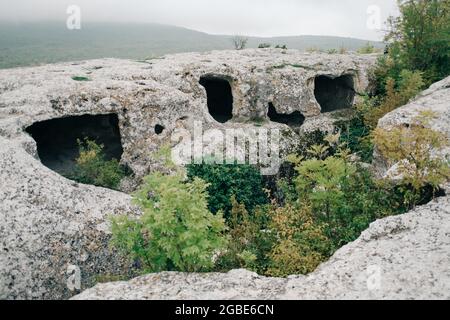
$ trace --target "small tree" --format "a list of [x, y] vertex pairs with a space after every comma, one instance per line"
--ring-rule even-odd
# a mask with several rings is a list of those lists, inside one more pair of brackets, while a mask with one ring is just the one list
[[450, 71], [450, 26], [449, 22], [450, 16], [450, 1], [446, 0], [398, 0], [400, 15], [397, 17], [390, 17], [388, 21], [388, 31], [384, 40], [391, 43], [389, 55], [405, 68], [412, 70], [418, 70], [423, 72], [425, 81], [427, 85], [446, 77]]
[[248, 42], [248, 38], [243, 36], [237, 35], [235, 35], [232, 39], [233, 44], [236, 50], [241, 50], [245, 49]]
[[203, 180], [196, 178], [191, 182], [186, 182], [184, 173], [180, 171], [173, 175], [152, 174], [146, 178], [142, 187], [135, 195], [135, 201], [143, 210], [143, 215], [137, 219], [124, 216], [112, 219], [112, 244], [132, 259], [140, 262], [145, 272], [175, 271], [194, 272], [210, 271], [214, 265], [213, 257], [226, 246], [226, 238], [223, 233], [226, 229], [225, 223], [221, 213], [214, 215], [207, 208], [207, 185]]

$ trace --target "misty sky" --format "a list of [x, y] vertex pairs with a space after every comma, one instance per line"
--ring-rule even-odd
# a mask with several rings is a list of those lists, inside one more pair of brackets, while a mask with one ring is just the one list
[[243, 34], [257, 36], [318, 35], [346, 36], [374, 40], [379, 40], [383, 37], [381, 32], [367, 28], [367, 8], [371, 5], [380, 6], [382, 22], [388, 16], [396, 13], [396, 0], [0, 0], [0, 21], [8, 21], [19, 22], [42, 20], [58, 20], [65, 21], [67, 16], [66, 10], [69, 5], [78, 5], [81, 9], [82, 21], [117, 22], [149, 22], [176, 25], [214, 34]]

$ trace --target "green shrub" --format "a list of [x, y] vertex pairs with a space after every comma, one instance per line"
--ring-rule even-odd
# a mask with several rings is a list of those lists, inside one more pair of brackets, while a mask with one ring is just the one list
[[226, 227], [221, 213], [213, 214], [207, 209], [207, 184], [199, 178], [195, 178], [190, 182], [185, 182], [183, 172], [178, 172], [174, 175], [152, 174], [145, 178], [144, 185], [135, 193], [135, 201], [144, 212], [140, 218], [132, 218], [124, 216], [112, 219], [112, 244], [132, 259], [139, 261], [145, 272], [175, 271], [194, 272], [212, 271], [214, 264], [213, 257], [226, 247], [226, 238], [224, 234]]
[[294, 274], [306, 274], [315, 270], [318, 265], [329, 257], [332, 250], [332, 244], [326, 236], [324, 232], [324, 225], [315, 222], [310, 208], [306, 206], [299, 206], [287, 205], [272, 211], [270, 225], [270, 229], [276, 236], [276, 241], [268, 255], [269, 259], [268, 269], [266, 275], [271, 276], [282, 277]]
[[424, 83], [423, 82], [421, 72], [414, 72], [407, 70], [402, 70], [398, 80], [388, 77], [386, 81], [385, 96], [381, 98], [377, 97], [370, 99], [366, 99], [364, 103], [360, 104], [357, 108], [361, 112], [365, 125], [373, 129], [377, 126], [378, 120], [388, 113], [405, 104], [419, 93], [423, 87]]
[[395, 61], [397, 71], [403, 69], [415, 70], [423, 72], [425, 83], [427, 86], [449, 75], [450, 71], [450, 2], [446, 0], [440, 1], [409, 0], [407, 1], [399, 1], [400, 16], [389, 18], [388, 23], [389, 29], [384, 41], [390, 43], [389, 58]]
[[438, 189], [440, 185], [450, 180], [450, 166], [449, 161], [440, 157], [433, 155], [449, 145], [448, 138], [440, 132], [434, 130], [429, 128], [429, 123], [434, 116], [431, 112], [423, 112], [408, 126], [398, 126], [388, 130], [377, 128], [374, 132], [374, 141], [378, 150], [388, 161], [391, 166], [397, 164], [398, 170], [397, 174], [400, 178], [406, 192], [411, 187], [409, 203], [413, 206], [418, 203], [422, 202], [421, 196], [425, 187], [431, 186], [434, 194]]
[[76, 160], [76, 164], [72, 173], [67, 177], [78, 182], [81, 183], [94, 185], [112, 189], [117, 189], [121, 181], [126, 175], [126, 171], [119, 163], [117, 159], [106, 160], [103, 150], [104, 146], [86, 138], [84, 141], [78, 140], [79, 148], [79, 156]]
[[374, 148], [373, 144], [371, 140], [371, 129], [365, 125], [363, 118], [358, 115], [357, 116], [348, 121], [340, 121], [335, 124], [340, 132], [340, 143], [346, 145], [350, 149], [351, 153], [355, 154], [359, 156], [363, 162], [369, 163], [372, 161]]
[[258, 48], [262, 49], [269, 48], [272, 46], [270, 43], [262, 43], [258, 45]]
[[239, 268], [245, 268], [259, 273], [264, 274], [268, 264], [267, 255], [270, 251], [274, 240], [271, 232], [267, 232], [268, 227], [269, 212], [267, 207], [257, 207], [252, 214], [249, 214], [244, 205], [238, 203], [233, 196], [231, 200], [232, 208], [228, 223], [229, 227], [229, 238], [228, 246], [218, 258], [216, 269], [221, 272]]
[[208, 207], [212, 213], [216, 213], [222, 210], [228, 219], [232, 208], [231, 197], [234, 196], [238, 202], [244, 205], [247, 210], [252, 211], [256, 206], [264, 204], [268, 202], [268, 198], [264, 190], [264, 186], [263, 179], [258, 169], [253, 166], [249, 165], [225, 164], [227, 165], [211, 164], [192, 164], [187, 166], [187, 171], [189, 179], [193, 179], [198, 177], [206, 181], [209, 185], [207, 189], [209, 194]]
[[331, 241], [336, 249], [349, 242], [354, 240], [368, 227], [370, 223], [379, 218], [404, 212], [404, 202], [401, 194], [387, 184], [376, 181], [368, 171], [360, 166], [349, 162], [348, 159], [349, 151], [340, 148], [334, 155], [323, 158], [317, 157], [317, 153], [312, 151], [313, 158], [305, 160], [299, 157], [295, 163], [295, 169], [298, 175], [293, 179], [294, 193], [293, 188], [287, 189], [291, 194], [286, 197], [293, 204], [300, 208], [310, 207], [316, 223], [323, 224], [326, 237]]

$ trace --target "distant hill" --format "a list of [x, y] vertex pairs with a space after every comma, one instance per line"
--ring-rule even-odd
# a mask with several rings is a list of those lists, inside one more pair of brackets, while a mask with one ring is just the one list
[[[108, 57], [136, 59], [140, 59], [172, 53], [232, 49], [232, 36], [220, 35], [212, 35], [179, 27], [155, 24], [87, 23], [83, 23], [81, 30], [72, 31], [65, 28], [65, 22], [42, 22], [17, 24], [0, 23], [0, 68], [8, 68], [66, 61], [90, 59]], [[292, 49], [305, 49], [313, 47], [326, 50], [343, 46], [350, 50], [355, 50], [366, 44], [366, 40], [325, 36], [297, 36], [295, 37], [276, 37], [272, 38], [250, 37], [247, 48], [255, 48], [261, 43], [267, 43], [285, 45]], [[381, 42], [370, 42], [377, 47], [384, 47]]]

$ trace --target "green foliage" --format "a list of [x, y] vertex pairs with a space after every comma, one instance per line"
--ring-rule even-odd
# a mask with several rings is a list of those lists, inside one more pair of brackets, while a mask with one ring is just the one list
[[401, 69], [418, 70], [423, 72], [426, 86], [449, 75], [450, 71], [450, 2], [447, 0], [403, 0], [398, 2], [400, 12], [400, 16], [396, 17], [390, 17], [388, 21], [389, 31], [386, 35], [385, 40], [392, 44], [389, 54], [389, 58], [394, 60], [396, 65]]
[[369, 163], [372, 161], [374, 148], [370, 135], [371, 129], [367, 126], [365, 124], [362, 117], [359, 115], [348, 121], [340, 121], [335, 124], [341, 133], [340, 138], [340, 143], [346, 145], [350, 149], [351, 153], [359, 156], [363, 162]]
[[263, 274], [266, 269], [268, 264], [267, 255], [271, 249], [274, 240], [271, 232], [267, 232], [268, 216], [268, 207], [259, 207], [251, 214], [247, 211], [244, 205], [238, 203], [233, 195], [231, 200], [232, 208], [228, 223], [229, 227], [229, 240], [227, 249], [219, 256], [216, 267], [218, 271], [226, 271], [238, 268], [245, 268]]
[[338, 52], [338, 50], [333, 48], [334, 49], [331, 49], [327, 50], [327, 53], [330, 54], [337, 54]]
[[155, 173], [146, 177], [143, 186], [135, 193], [135, 202], [140, 206], [144, 213], [140, 218], [132, 218], [125, 216], [113, 218], [112, 223], [112, 244], [132, 259], [139, 261], [146, 272], [156, 272], [170, 270], [193, 272], [210, 271], [214, 265], [213, 256], [222, 250], [226, 245], [226, 238], [224, 234], [226, 227], [221, 213], [213, 214], [207, 208], [207, 184], [199, 178], [195, 178], [190, 182], [185, 182], [183, 172], [178, 172], [173, 175], [166, 175]]
[[106, 160], [103, 150], [104, 146], [86, 138], [84, 141], [78, 140], [79, 148], [79, 156], [76, 160], [76, 164], [72, 173], [67, 177], [78, 182], [81, 183], [94, 185], [112, 189], [117, 189], [121, 181], [126, 175], [126, 171], [119, 163], [116, 159]]
[[401, 179], [403, 185], [412, 187], [411, 201], [413, 205], [421, 201], [420, 197], [423, 189], [427, 186], [431, 186], [433, 191], [437, 191], [440, 185], [450, 180], [450, 167], [449, 162], [434, 154], [449, 146], [449, 142], [446, 136], [439, 132], [429, 128], [429, 123], [434, 116], [431, 112], [423, 112], [408, 126], [399, 126], [395, 127], [390, 130], [384, 130], [378, 127], [374, 132], [374, 140], [378, 150], [389, 162], [389, 165], [397, 165], [397, 174]]
[[247, 210], [252, 211], [256, 206], [268, 203], [268, 198], [264, 190], [264, 185], [262, 177], [258, 169], [253, 166], [249, 165], [228, 164], [224, 165], [214, 164], [191, 164], [187, 166], [188, 177], [192, 180], [197, 176], [209, 183], [207, 190], [210, 196], [208, 200], [208, 206], [211, 212], [216, 213], [222, 210], [227, 218], [229, 216], [232, 208], [231, 197], [235, 196], [237, 201], [243, 204]]
[[312, 213], [309, 207], [305, 206], [298, 207], [291, 205], [285, 205], [287, 206], [274, 209], [271, 214], [270, 229], [276, 236], [276, 240], [269, 254], [269, 265], [266, 274], [270, 276], [282, 277], [294, 274], [306, 274], [315, 270], [317, 266], [329, 256], [332, 250], [332, 244], [326, 236], [324, 232], [324, 225], [319, 223], [315, 223]]
[[270, 43], [262, 43], [258, 45], [258, 48], [262, 49], [269, 48], [272, 46]]
[[276, 48], [286, 50], [288, 49], [287, 45], [284, 44], [282, 45], [279, 44], [274, 47]]
[[363, 118], [365, 125], [373, 130], [377, 126], [378, 120], [388, 113], [409, 102], [409, 100], [417, 95], [423, 87], [424, 84], [421, 73], [416, 71], [414, 72], [407, 70], [402, 70], [397, 80], [389, 77], [387, 78], [383, 97], [377, 97], [369, 98], [359, 105], [357, 107]]
[[388, 54], [380, 57], [374, 72], [375, 94], [381, 97], [387, 96], [388, 88], [397, 89], [402, 85], [403, 70], [415, 71], [421, 74], [420, 89], [446, 77], [450, 74], [450, 2], [446, 0], [442, 1], [428, 0], [409, 0], [405, 1], [399, 1], [400, 17], [389, 17], [388, 22], [388, 31], [384, 39], [388, 44]]
[[[298, 208], [310, 208], [315, 222], [321, 225], [327, 238], [332, 242], [335, 249], [355, 239], [376, 219], [386, 216], [403, 212], [404, 208], [402, 194], [389, 185], [375, 180], [367, 170], [356, 164], [349, 162], [349, 152], [344, 145], [339, 145], [333, 153], [324, 154], [316, 150], [323, 149], [323, 145], [310, 150], [310, 158], [291, 156], [290, 160], [295, 164], [296, 175], [291, 186], [287, 181], [282, 181], [282, 189], [286, 192], [285, 197], [287, 204], [294, 205]], [[332, 142], [340, 136], [332, 136], [326, 139]]]

